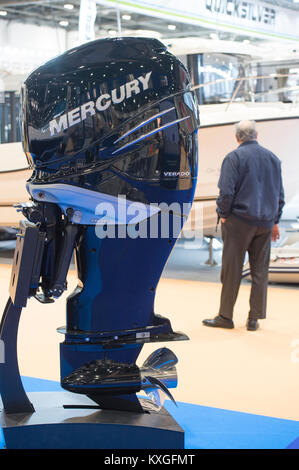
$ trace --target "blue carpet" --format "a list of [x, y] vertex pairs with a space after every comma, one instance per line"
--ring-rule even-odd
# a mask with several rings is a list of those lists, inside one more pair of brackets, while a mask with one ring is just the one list
[[227, 410], [183, 403], [179, 403], [177, 408], [172, 402], [167, 401], [164, 406], [185, 431], [185, 449], [286, 449], [292, 442], [295, 446], [294, 440], [299, 437], [299, 422]]
[[299, 437], [296, 439], [290, 444], [288, 445], [287, 449], [299, 449]]
[[59, 382], [54, 381], [35, 378], [23, 376], [22, 379], [23, 386], [26, 392], [28, 393], [32, 392], [53, 391], [61, 391], [63, 390]]
[[3, 448], [5, 444], [3, 433], [1, 427], [0, 430], [0, 449], [4, 449]]
[[[185, 449], [274, 449], [299, 448], [299, 422], [227, 410], [179, 402], [177, 407], [171, 402], [167, 400], [164, 405], [178, 423], [185, 430]], [[28, 377], [22, 377], [24, 387], [27, 392], [48, 391], [61, 391], [62, 389], [58, 382]], [[0, 428], [0, 448], [3, 448], [4, 444], [3, 434]]]

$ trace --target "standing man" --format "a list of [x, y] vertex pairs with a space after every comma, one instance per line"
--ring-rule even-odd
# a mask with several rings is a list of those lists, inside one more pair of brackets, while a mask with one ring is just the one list
[[218, 185], [220, 192], [217, 202], [217, 212], [221, 222], [223, 246], [221, 278], [222, 286], [220, 306], [218, 315], [212, 319], [203, 320], [203, 325], [212, 327], [233, 328], [233, 310], [238, 294], [246, 251], [248, 251], [252, 282], [250, 298], [250, 309], [247, 324], [247, 329], [253, 331], [259, 328], [258, 319], [266, 318], [266, 303], [271, 240], [276, 241], [279, 237], [279, 229], [278, 225], [284, 204], [284, 192], [281, 174], [281, 164], [279, 159], [270, 151], [258, 144], [255, 121], [241, 121], [235, 127], [238, 148], [227, 155], [223, 161]]

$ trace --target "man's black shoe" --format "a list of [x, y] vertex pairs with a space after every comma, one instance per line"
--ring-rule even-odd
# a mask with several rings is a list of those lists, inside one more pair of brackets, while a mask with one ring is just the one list
[[247, 322], [247, 330], [250, 331], [255, 331], [259, 328], [259, 324], [257, 320], [253, 319], [248, 319]]
[[234, 327], [233, 321], [225, 318], [219, 315], [212, 319], [207, 319], [203, 320], [203, 324], [206, 326], [213, 327], [218, 327], [222, 328], [233, 329]]

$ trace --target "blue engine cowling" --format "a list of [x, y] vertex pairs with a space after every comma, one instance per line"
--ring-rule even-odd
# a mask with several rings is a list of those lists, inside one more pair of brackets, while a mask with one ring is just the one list
[[190, 90], [189, 75], [182, 63], [166, 50], [166, 46], [154, 39], [118, 38], [95, 41], [71, 50], [52, 60], [35, 70], [26, 80], [23, 88], [24, 138], [24, 149], [30, 164], [34, 169], [31, 184], [65, 183], [110, 195], [125, 194], [130, 200], [145, 202], [154, 202], [178, 200], [178, 193], [173, 197], [175, 189], [184, 191], [186, 201], [192, 199], [197, 169], [195, 133], [198, 127], [198, 116], [193, 94]]
[[[67, 325], [59, 330], [66, 335], [61, 347], [61, 374], [63, 386], [73, 391], [69, 379], [88, 364], [96, 363], [99, 370], [104, 370], [100, 361], [111, 361], [116, 364], [134, 364], [144, 341], [184, 339], [184, 335], [175, 335], [168, 320], [154, 313], [154, 303], [156, 288], [168, 257], [179, 234], [171, 230], [163, 237], [163, 204], [168, 207], [169, 227], [182, 226], [190, 210], [195, 190], [197, 170], [197, 133], [199, 121], [195, 96], [191, 90], [188, 72], [180, 61], [166, 50], [165, 46], [157, 40], [140, 38], [119, 38], [94, 41], [68, 51], [35, 70], [26, 80], [22, 89], [23, 111], [23, 143], [25, 152], [33, 173], [26, 186], [34, 202], [45, 208], [54, 207], [56, 212], [52, 212], [52, 244], [48, 251], [43, 287], [47, 296], [54, 295], [51, 286], [51, 257], [57, 261], [61, 256], [55, 247], [67, 240], [66, 236], [59, 234], [65, 222], [54, 224], [59, 218], [68, 220], [69, 239], [74, 239], [79, 281], [78, 285], [67, 301]], [[131, 203], [142, 204], [143, 210], [130, 219], [127, 209]], [[113, 227], [113, 236], [100, 237], [97, 230], [103, 227], [103, 216], [106, 225]], [[97, 207], [108, 202], [114, 209], [111, 215]], [[137, 236], [132, 227], [141, 225], [146, 236]], [[154, 220], [159, 234], [151, 237], [150, 223]], [[125, 216], [120, 215], [119, 204], [125, 197]], [[72, 226], [77, 226], [79, 231], [72, 231]]]

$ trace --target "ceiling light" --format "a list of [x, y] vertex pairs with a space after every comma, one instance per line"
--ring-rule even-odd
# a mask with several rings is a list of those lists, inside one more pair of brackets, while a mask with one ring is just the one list
[[6, 16], [7, 15], [7, 11], [4, 10], [0, 10], [0, 16]]
[[68, 10], [72, 10], [74, 7], [74, 5], [72, 4], [66, 3], [65, 5], [64, 3], [64, 8]]
[[176, 28], [176, 26], [171, 24], [169, 24], [168, 27], [169, 30], [175, 30]]
[[59, 25], [65, 27], [67, 27], [69, 24], [69, 22], [65, 20], [61, 20], [60, 22], [59, 20]]
[[125, 15], [122, 15], [122, 19], [127, 20], [131, 20], [131, 16], [127, 14], [123, 14]]

